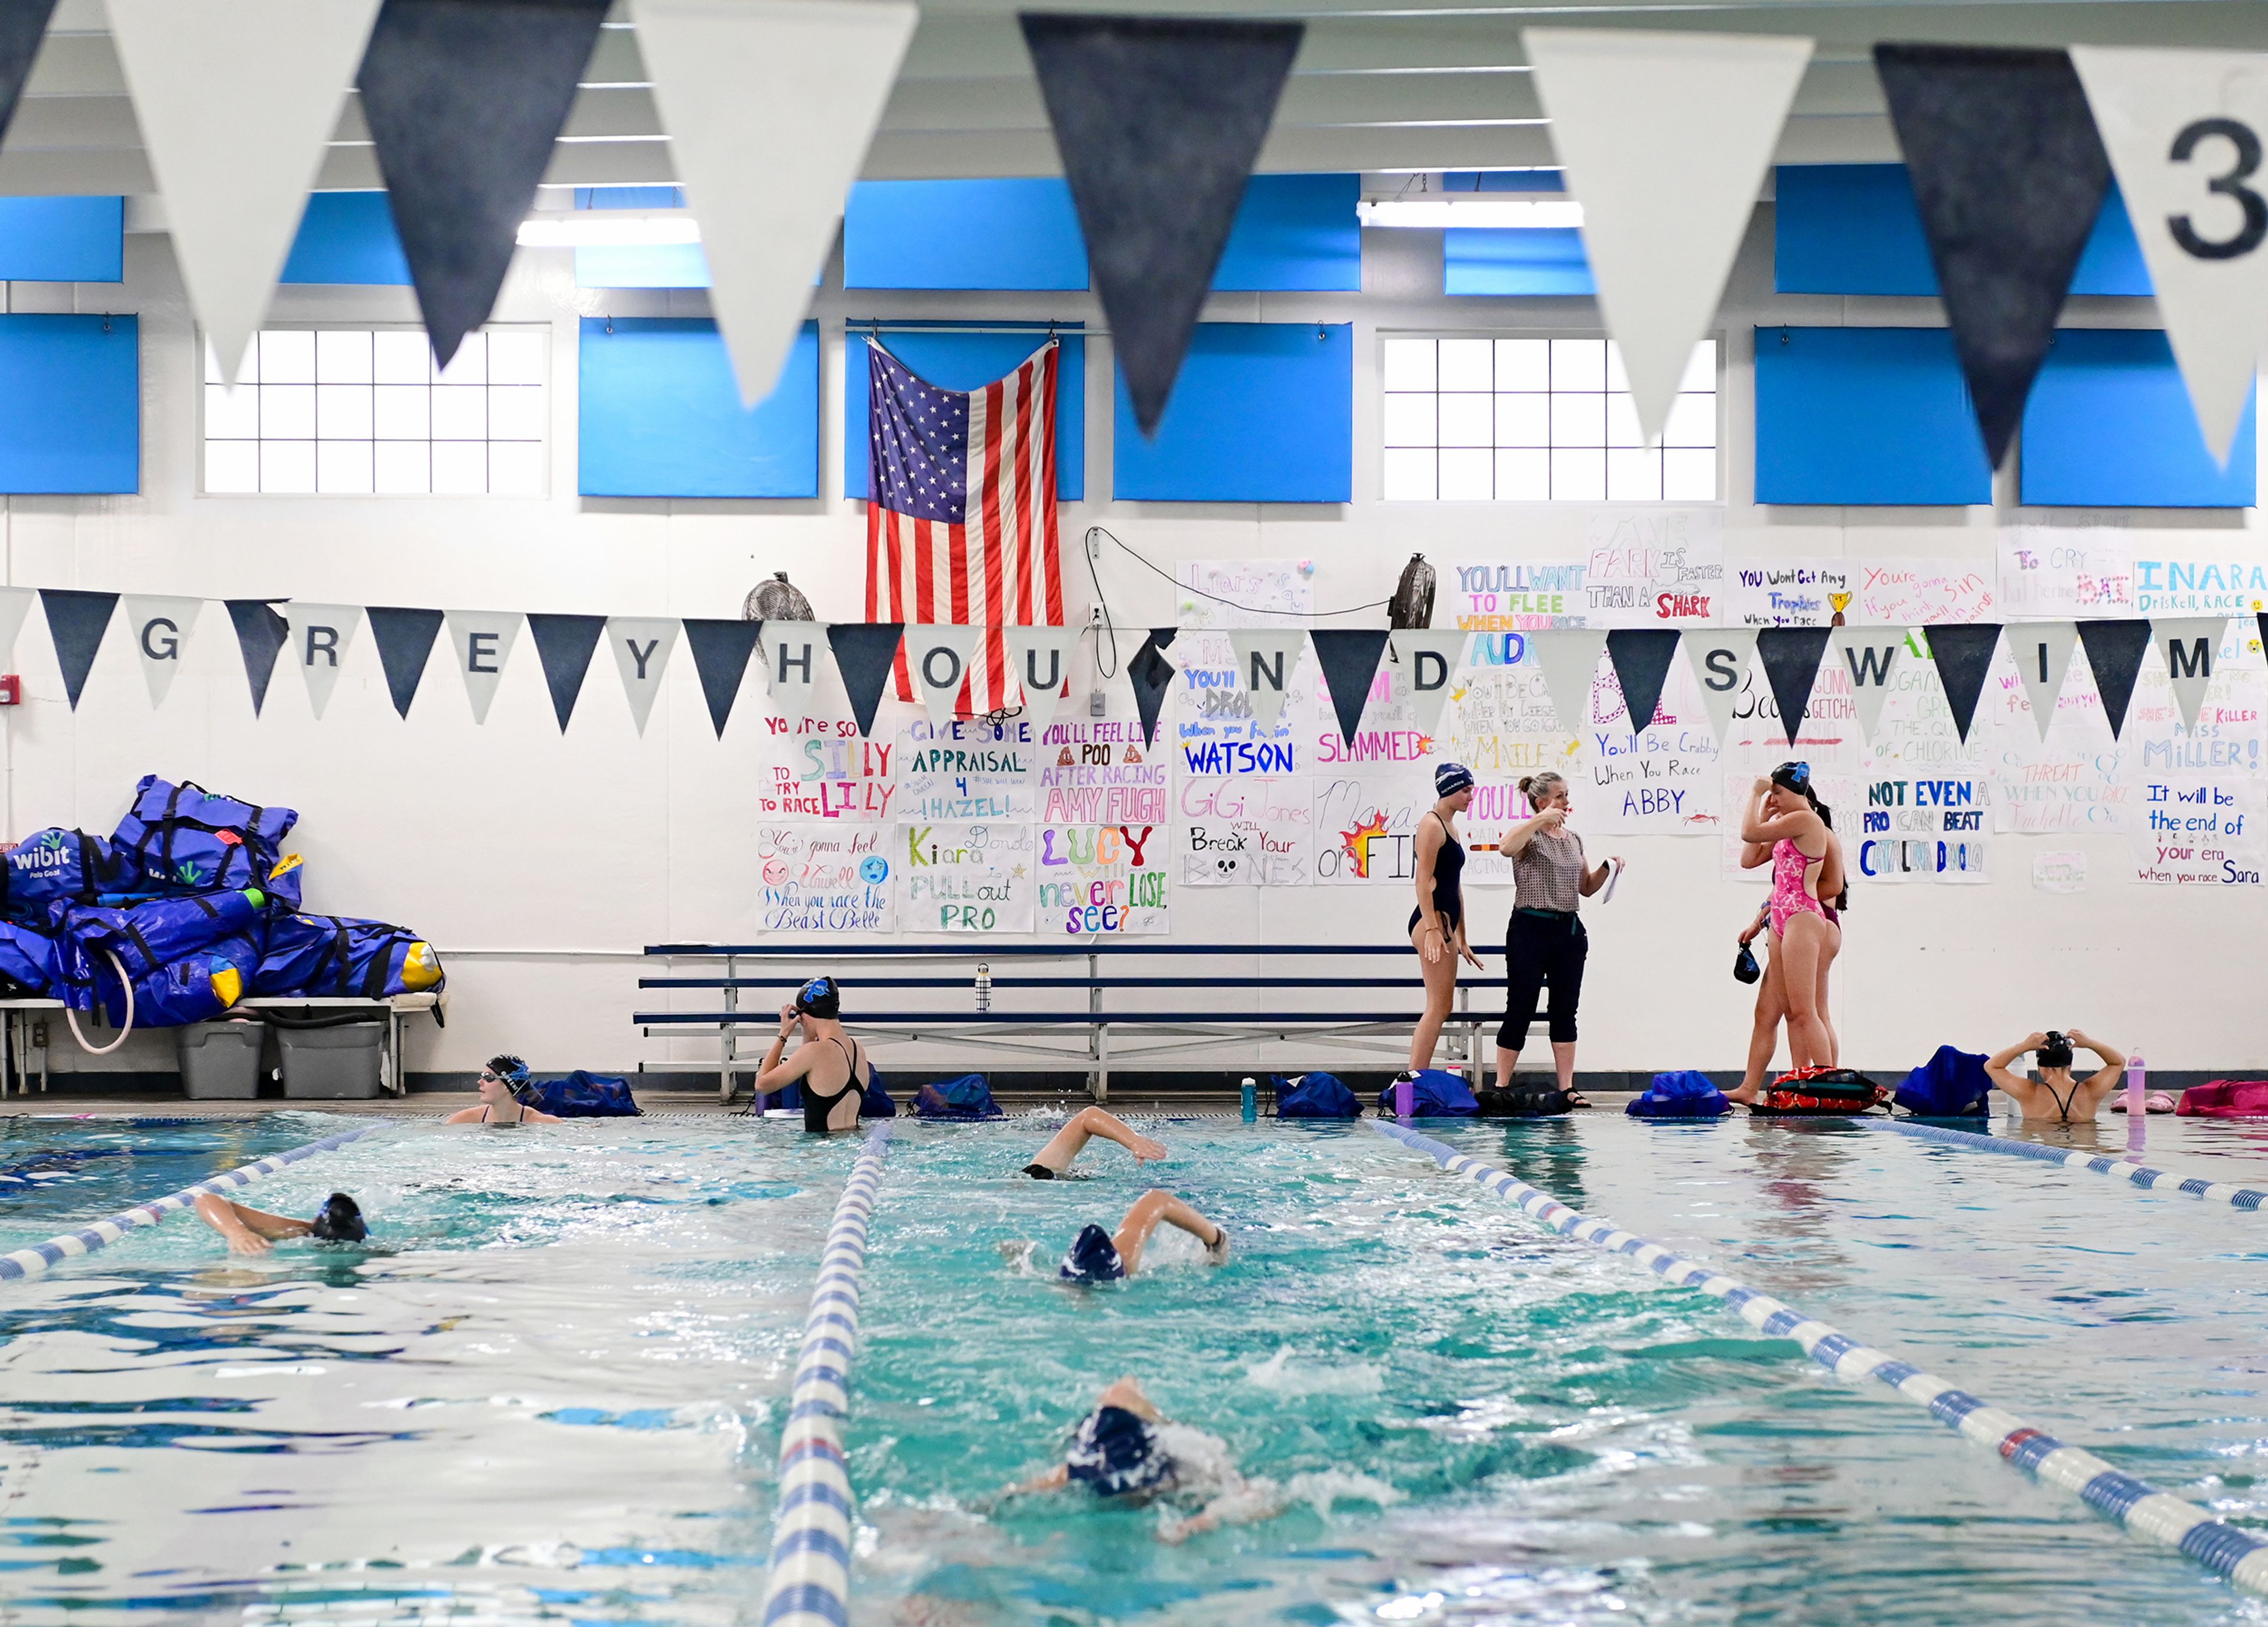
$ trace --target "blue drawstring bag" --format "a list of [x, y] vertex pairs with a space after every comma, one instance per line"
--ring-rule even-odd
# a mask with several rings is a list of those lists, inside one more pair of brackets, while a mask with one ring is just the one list
[[599, 1076], [578, 1069], [562, 1079], [532, 1082], [520, 1098], [526, 1105], [561, 1118], [643, 1116], [625, 1078]]
[[1627, 1115], [1653, 1120], [1688, 1120], [1720, 1117], [1731, 1112], [1732, 1103], [1705, 1074], [1689, 1069], [1657, 1074], [1647, 1090], [1626, 1106]]
[[1894, 1092], [1895, 1104], [1913, 1116], [1926, 1119], [1986, 1116], [1991, 1086], [1983, 1055], [1962, 1053], [1949, 1046], [1940, 1046], [1927, 1063], [1911, 1071]]
[[261, 885], [282, 856], [281, 842], [298, 819], [296, 810], [262, 807], [208, 792], [188, 781], [175, 785], [149, 774], [137, 783], [133, 803], [110, 839], [116, 855], [145, 880], [169, 890], [200, 891]]
[[1278, 1095], [1277, 1115], [1280, 1118], [1343, 1120], [1359, 1118], [1361, 1111], [1359, 1098], [1344, 1082], [1329, 1073], [1318, 1071], [1290, 1078], [1275, 1075], [1274, 1082]]
[[917, 1115], [924, 1120], [966, 1121], [1002, 1117], [1002, 1111], [993, 1100], [985, 1076], [975, 1074], [922, 1085], [914, 1104]]
[[[1462, 1079], [1447, 1071], [1429, 1069], [1418, 1071], [1414, 1076], [1413, 1113], [1415, 1117], [1476, 1116], [1479, 1104]], [[1394, 1116], [1394, 1085], [1390, 1080], [1380, 1098], [1378, 1110], [1381, 1116]]]
[[862, 1119], [887, 1119], [897, 1116], [897, 1107], [885, 1088], [883, 1077], [879, 1069], [871, 1069], [868, 1082], [862, 1094], [860, 1115]]

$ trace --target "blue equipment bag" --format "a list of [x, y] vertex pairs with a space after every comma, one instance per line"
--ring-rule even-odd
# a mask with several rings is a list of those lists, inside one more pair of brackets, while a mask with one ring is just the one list
[[197, 891], [261, 885], [282, 856], [281, 844], [299, 817], [294, 810], [264, 807], [210, 793], [188, 781], [177, 786], [150, 774], [138, 781], [133, 803], [112, 837], [112, 846], [140, 876], [166, 888]]
[[0, 980], [23, 990], [22, 997], [48, 998], [63, 977], [61, 945], [55, 937], [33, 927], [0, 921]]
[[921, 1119], [962, 1121], [998, 1118], [1004, 1114], [992, 1098], [985, 1076], [974, 1074], [923, 1085], [915, 1097], [915, 1111]]
[[116, 976], [103, 951], [117, 955], [129, 977], [138, 981], [169, 963], [227, 938], [247, 939], [254, 934], [264, 915], [264, 902], [256, 902], [249, 891], [235, 891], [147, 899], [127, 906], [72, 906], [60, 912], [60, 927], [74, 958], [73, 972], [80, 975], [106, 973]]
[[[131, 973], [133, 1001], [132, 1024], [136, 1029], [173, 1027], [209, 1020], [225, 1013], [243, 995], [260, 957], [250, 936], [223, 937], [199, 950], [167, 960], [148, 970]], [[114, 1028], [126, 1025], [126, 1002], [115, 973], [106, 955], [92, 956], [93, 977], [86, 995], [99, 991], [108, 1020]], [[91, 998], [83, 1003], [75, 990], [64, 996], [76, 1009], [92, 1009]]]
[[1656, 1074], [1648, 1090], [1625, 1106], [1627, 1115], [1653, 1120], [1689, 1120], [1720, 1117], [1731, 1112], [1732, 1103], [1705, 1074], [1690, 1069]]
[[[1418, 1117], [1476, 1116], [1479, 1110], [1477, 1101], [1462, 1079], [1442, 1069], [1421, 1069], [1414, 1076], [1413, 1113]], [[1381, 1116], [1392, 1117], [1394, 1110], [1394, 1085], [1390, 1081], [1380, 1097], [1378, 1111]]]
[[1987, 1115], [1991, 1082], [1984, 1070], [1985, 1056], [1961, 1052], [1950, 1046], [1940, 1046], [1927, 1063], [1911, 1071], [1895, 1091], [1895, 1104], [1918, 1118], [1948, 1118]]
[[598, 1076], [578, 1069], [562, 1079], [532, 1082], [520, 1097], [525, 1105], [562, 1118], [643, 1116], [624, 1077]]
[[[885, 1088], [883, 1076], [879, 1069], [872, 1069], [868, 1083], [861, 1094], [860, 1119], [885, 1119], [897, 1116], [898, 1107]], [[803, 1094], [799, 1082], [775, 1094], [758, 1093], [751, 1110], [760, 1114], [768, 1110], [801, 1111], [803, 1104]]]
[[147, 891], [129, 855], [120, 855], [105, 839], [79, 831], [51, 828], [34, 832], [0, 858], [0, 911], [11, 919], [44, 925], [50, 907], [57, 903], [91, 903], [101, 897], [124, 897], [136, 891]]
[[445, 981], [437, 954], [409, 929], [379, 921], [328, 915], [297, 913], [273, 917], [250, 992], [271, 996], [314, 995], [380, 998], [436, 988]]
[[1278, 1075], [1273, 1079], [1278, 1094], [1277, 1116], [1280, 1118], [1322, 1119], [1359, 1119], [1361, 1110], [1359, 1098], [1344, 1082], [1328, 1072], [1316, 1071], [1288, 1079]]

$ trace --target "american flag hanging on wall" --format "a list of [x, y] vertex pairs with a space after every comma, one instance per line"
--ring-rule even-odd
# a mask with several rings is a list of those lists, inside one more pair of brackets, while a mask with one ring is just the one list
[[[1000, 629], [1009, 625], [1064, 625], [1057, 521], [1055, 424], [1060, 343], [1052, 338], [1007, 375], [972, 392], [941, 389], [919, 378], [872, 338], [868, 340], [870, 457], [866, 613], [869, 621], [983, 625], [990, 630], [956, 708], [965, 714], [1005, 710], [1018, 690]], [[902, 648], [894, 669], [898, 698], [911, 700], [914, 692]]]

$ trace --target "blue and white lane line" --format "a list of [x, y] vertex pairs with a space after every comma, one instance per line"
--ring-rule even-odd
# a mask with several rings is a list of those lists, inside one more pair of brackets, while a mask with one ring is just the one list
[[208, 1180], [94, 1222], [83, 1228], [0, 1257], [0, 1282], [39, 1276], [63, 1261], [98, 1251], [134, 1229], [156, 1225], [170, 1212], [193, 1206], [199, 1194], [222, 1194], [247, 1185], [288, 1165], [360, 1138], [380, 1127], [372, 1124], [298, 1147], [224, 1172]]
[[1517, 1178], [1398, 1124], [1372, 1120], [1373, 1127], [1513, 1203], [1554, 1231], [1611, 1253], [1627, 1255], [1671, 1283], [1717, 1297], [1767, 1335], [1794, 1340], [1815, 1362], [1845, 1379], [1873, 1376], [1972, 1442], [1988, 1447], [2040, 1481], [2066, 1490], [2132, 1532], [2177, 1549], [2250, 1592], [2268, 1594], [2268, 1542], [2213, 1517], [2193, 1504], [2155, 1488], [1911, 1364], [1866, 1346], [1793, 1307], [1600, 1219], [1585, 1216]]
[[2120, 1179], [2144, 1189], [2161, 1189], [2245, 1210], [2259, 1210], [2268, 1201], [2268, 1191], [2167, 1172], [2129, 1162], [2123, 1158], [1906, 1121], [1871, 1120], [1874, 1127], [1912, 1138], [1972, 1150], [2016, 1157]]
[[860, 1281], [869, 1224], [890, 1129], [885, 1124], [871, 1132], [836, 1207], [821, 1261], [792, 1390], [779, 1463], [780, 1499], [762, 1617], [764, 1627], [846, 1627], [853, 1505], [840, 1431], [847, 1411], [847, 1382], [857, 1336]]

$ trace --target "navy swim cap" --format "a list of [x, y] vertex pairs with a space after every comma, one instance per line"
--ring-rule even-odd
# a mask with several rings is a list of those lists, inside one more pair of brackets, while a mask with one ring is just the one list
[[1162, 1451], [1152, 1424], [1128, 1409], [1105, 1405], [1084, 1420], [1065, 1459], [1070, 1479], [1090, 1485], [1099, 1496], [1123, 1496], [1157, 1490], [1173, 1479], [1173, 1462]]
[[319, 1241], [360, 1242], [367, 1238], [367, 1228], [356, 1201], [348, 1194], [335, 1191], [329, 1196], [312, 1223], [311, 1232]]
[[1433, 775], [1437, 796], [1444, 798], [1474, 787], [1475, 778], [1469, 769], [1459, 763], [1447, 761], [1438, 765]]
[[796, 1010], [806, 1015], [830, 1020], [840, 1017], [840, 987], [832, 977], [821, 976], [809, 980], [798, 989], [793, 1002]]
[[1122, 1279], [1125, 1275], [1124, 1266], [1111, 1236], [1099, 1225], [1091, 1223], [1084, 1226], [1059, 1266], [1059, 1277], [1074, 1282], [1095, 1283]]
[[2067, 1069], [2073, 1066], [2075, 1059], [2075, 1051], [2066, 1036], [2051, 1030], [2046, 1036], [2048, 1042], [2035, 1052], [2036, 1064], [2043, 1069], [2061, 1067]]

